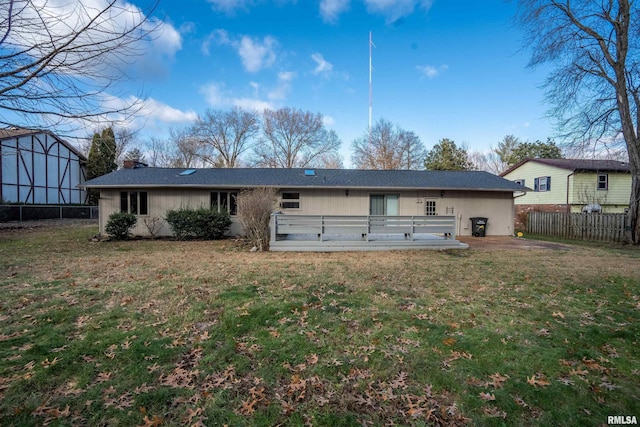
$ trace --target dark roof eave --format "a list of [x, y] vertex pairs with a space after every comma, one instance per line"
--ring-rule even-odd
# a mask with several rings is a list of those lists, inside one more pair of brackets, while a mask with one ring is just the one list
[[79, 185], [78, 188], [99, 189], [122, 189], [126, 188], [139, 189], [191, 188], [206, 189], [232, 189], [262, 187], [271, 188], [302, 189], [345, 189], [398, 191], [401, 190], [426, 190], [449, 191], [470, 191], [493, 192], [509, 192], [524, 191], [521, 189], [497, 188], [450, 187], [391, 187], [351, 186], [322, 186], [278, 185], [223, 185], [201, 184], [170, 184], [166, 185], [152, 184], [132, 184], [128, 185]]

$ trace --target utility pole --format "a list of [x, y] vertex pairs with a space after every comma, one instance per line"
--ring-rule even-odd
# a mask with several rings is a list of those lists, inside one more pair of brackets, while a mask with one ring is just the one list
[[368, 121], [369, 135], [370, 137], [372, 126], [372, 100], [373, 102], [372, 93], [372, 73], [373, 69], [372, 62], [372, 48], [375, 46], [372, 40], [372, 33], [370, 30], [369, 35], [369, 112]]

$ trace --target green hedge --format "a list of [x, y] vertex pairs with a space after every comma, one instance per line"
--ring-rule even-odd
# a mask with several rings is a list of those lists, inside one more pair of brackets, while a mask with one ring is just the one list
[[206, 208], [193, 209], [187, 208], [182, 208], [177, 210], [170, 210], [166, 212], [165, 219], [170, 226], [176, 238], [181, 240], [190, 239], [199, 239], [210, 240], [221, 239], [228, 230], [232, 222], [227, 212], [218, 212], [214, 210]]
[[124, 240], [128, 239], [131, 228], [137, 223], [137, 218], [134, 214], [128, 213], [114, 213], [109, 216], [105, 229], [105, 230], [114, 240]]

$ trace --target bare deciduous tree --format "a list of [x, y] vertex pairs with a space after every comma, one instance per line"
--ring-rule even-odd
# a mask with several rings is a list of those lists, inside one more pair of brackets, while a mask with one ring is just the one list
[[424, 146], [417, 135], [413, 132], [405, 130], [382, 118], [372, 128], [361, 137], [352, 142], [352, 164], [359, 169], [393, 170], [391, 169], [418, 170], [424, 168], [425, 151]]
[[324, 155], [337, 152], [342, 143], [335, 132], [325, 129], [322, 115], [289, 108], [283, 108], [278, 110], [265, 110], [263, 116], [263, 141], [254, 148], [255, 164], [258, 166], [276, 168], [288, 168], [313, 166]]
[[338, 152], [334, 151], [334, 152], [325, 153], [317, 158], [313, 166], [315, 167], [327, 169], [343, 169], [344, 165], [342, 156]]
[[170, 167], [174, 166], [174, 159], [170, 151], [170, 145], [168, 141], [156, 137], [152, 137], [145, 144], [146, 161], [150, 167]]
[[[114, 114], [125, 117], [136, 112], [141, 106], [139, 97], [128, 97], [129, 102], [106, 102], [120, 95], [118, 86], [127, 76], [124, 68], [144, 52], [143, 41], [150, 39], [161, 24], [147, 17], [155, 7], [155, 3], [145, 12], [126, 3], [110, 0], [95, 2], [52, 2], [29, 0], [0, 0], [0, 91], [0, 123], [24, 125], [30, 127], [37, 127], [76, 123], [83, 121], [101, 122], [107, 115]], [[2, 109], [10, 114], [1, 114]]]
[[198, 137], [191, 128], [184, 127], [182, 128], [171, 128], [169, 142], [170, 148], [173, 155], [173, 167], [182, 167], [187, 168], [204, 167], [206, 162], [202, 159], [210, 156], [203, 154], [204, 146], [203, 142]]
[[619, 140], [622, 134], [629, 159], [632, 181], [626, 237], [631, 243], [640, 244], [640, 39], [640, 3], [632, 0], [586, 0], [573, 2], [569, 0], [519, 0], [519, 22], [526, 32], [525, 47], [532, 49], [531, 67], [549, 63], [555, 68], [546, 81], [547, 98], [554, 106], [551, 114], [560, 120], [559, 125], [565, 130], [570, 142], [591, 144], [595, 141], [602, 143]]
[[254, 139], [260, 131], [260, 126], [258, 113], [254, 111], [247, 111], [236, 107], [229, 111], [217, 110], [207, 110], [204, 116], [197, 119], [194, 128], [196, 133], [205, 145], [211, 146], [213, 156], [203, 159], [215, 167], [221, 167], [232, 168], [240, 166], [241, 155], [251, 148]]

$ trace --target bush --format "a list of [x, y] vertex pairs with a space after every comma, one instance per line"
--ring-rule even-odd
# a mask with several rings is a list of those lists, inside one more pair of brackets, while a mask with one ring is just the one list
[[105, 229], [105, 230], [114, 240], [124, 240], [128, 239], [131, 229], [137, 223], [137, 218], [134, 214], [128, 213], [114, 213], [109, 216]]
[[268, 249], [270, 237], [270, 229], [269, 229], [271, 213], [277, 209], [276, 196], [276, 190], [269, 188], [255, 188], [257, 189], [246, 190], [239, 194], [237, 199], [238, 215], [239, 219], [244, 231], [246, 238], [260, 251]]
[[176, 238], [181, 240], [190, 239], [197, 239], [212, 240], [221, 239], [228, 230], [231, 224], [231, 220], [228, 212], [218, 212], [214, 210], [206, 208], [193, 209], [187, 208], [183, 208], [176, 210], [170, 210], [166, 212], [165, 220], [168, 222]]

